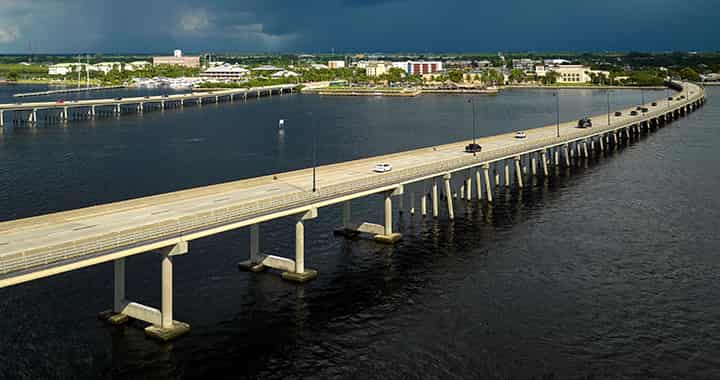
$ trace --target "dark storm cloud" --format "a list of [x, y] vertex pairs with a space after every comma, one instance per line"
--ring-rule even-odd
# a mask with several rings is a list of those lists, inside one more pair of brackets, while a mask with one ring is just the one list
[[663, 0], [607, 0], [600, 3], [590, 3], [573, 0], [538, 1], [508, 0], [500, 2], [448, 0], [328, 0], [306, 1], [275, 0], [213, 1], [163, 0], [128, 0], [121, 2], [89, 0], [0, 0], [0, 53], [27, 51], [31, 43], [35, 52], [65, 52], [86, 51], [109, 52], [167, 52], [174, 48], [192, 51], [305, 51], [309, 52], [344, 51], [420, 51], [635, 50], [717, 50], [720, 46], [720, 37], [712, 18], [720, 9], [720, 2], [713, 0], [686, 0], [682, 2]]

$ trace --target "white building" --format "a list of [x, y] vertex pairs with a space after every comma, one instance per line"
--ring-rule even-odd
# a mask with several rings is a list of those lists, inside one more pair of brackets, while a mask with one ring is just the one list
[[128, 71], [132, 71], [141, 70], [146, 68], [152, 65], [150, 62], [146, 61], [133, 61], [124, 65], [124, 70]]
[[123, 65], [123, 63], [119, 62], [101, 62], [94, 65], [97, 70], [102, 72], [106, 74], [111, 71], [114, 70], [122, 71]]
[[60, 63], [48, 67], [48, 75], [66, 75], [72, 73], [90, 71], [98, 71], [95, 66], [84, 63]]
[[581, 65], [558, 65], [556, 66], [548, 67], [546, 71], [553, 71], [559, 74], [557, 81], [559, 83], [587, 83], [591, 82], [591, 74], [599, 75], [601, 74], [608, 78], [610, 74], [608, 71], [592, 70], [589, 67]]
[[393, 62], [392, 65], [397, 68], [404, 70], [407, 74], [414, 75], [418, 75], [434, 73], [443, 70], [442, 61], [405, 61], [403, 62]]
[[331, 69], [337, 69], [346, 67], [345, 61], [341, 60], [330, 60], [329, 62], [328, 60], [327, 66]]
[[330, 66], [323, 64], [319, 64], [313, 63], [315, 64], [311, 64], [311, 67], [316, 70], [321, 70], [330, 68], [328, 67]]
[[245, 79], [249, 75], [250, 71], [238, 65], [223, 64], [225, 65], [208, 68], [206, 71], [201, 72], [199, 76], [203, 79], [207, 80], [226, 81], [237, 81]]
[[387, 73], [390, 69], [394, 67], [393, 63], [387, 62], [368, 62], [365, 67], [367, 77], [377, 77]]
[[277, 67], [270, 65], [263, 65], [250, 69], [253, 71], [270, 72], [274, 72], [282, 70], [282, 68]]
[[297, 73], [292, 71], [286, 70], [281, 70], [271, 75], [272, 78], [281, 78], [298, 77], [301, 75]]

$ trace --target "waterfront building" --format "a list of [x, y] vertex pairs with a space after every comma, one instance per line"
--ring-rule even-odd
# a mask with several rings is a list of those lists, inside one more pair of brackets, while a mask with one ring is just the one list
[[377, 62], [368, 62], [365, 67], [367, 77], [377, 77], [387, 73], [390, 69], [394, 67], [393, 63], [387, 62], [381, 62], [375, 61]]
[[123, 67], [123, 63], [121, 62], [101, 62], [94, 65], [97, 69], [97, 71], [101, 71], [105, 74], [113, 70], [122, 71]]
[[559, 83], [587, 83], [591, 82], [591, 74], [602, 75], [609, 77], [610, 73], [608, 71], [592, 70], [588, 67], [583, 65], [559, 65], [555, 66], [547, 67], [547, 71], [553, 71], [559, 74], [557, 81]]
[[59, 63], [48, 67], [48, 75], [65, 75], [76, 72], [95, 71], [99, 71], [94, 65], [90, 65], [85, 63]]
[[413, 75], [419, 75], [437, 72], [443, 70], [443, 65], [441, 61], [405, 61], [403, 62], [393, 62], [392, 65], [403, 70], [408, 74]]
[[162, 65], [178, 65], [193, 68], [200, 68], [200, 56], [184, 56], [181, 50], [175, 50], [173, 56], [159, 56], [153, 57], [153, 66]]
[[236, 81], [243, 80], [250, 74], [250, 70], [244, 68], [238, 65], [222, 64], [224, 65], [209, 68], [202, 72], [199, 76], [205, 80]]
[[345, 61], [341, 60], [329, 60], [327, 64], [328, 68], [332, 69], [336, 69], [343, 68], [346, 66], [345, 63]]

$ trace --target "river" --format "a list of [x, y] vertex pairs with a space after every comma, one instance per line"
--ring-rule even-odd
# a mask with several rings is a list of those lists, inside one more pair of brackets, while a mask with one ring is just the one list
[[[321, 208], [319, 218], [306, 222], [306, 266], [320, 271], [317, 280], [300, 286], [282, 281], [276, 273], [241, 273], [235, 264], [248, 256], [249, 230], [235, 231], [191, 242], [189, 254], [175, 259], [174, 316], [192, 326], [190, 334], [166, 345], [147, 339], [140, 327], [109, 327], [94, 316], [112, 305], [112, 264], [105, 264], [0, 290], [0, 379], [81, 378], [372, 378], [395, 379], [422, 378], [716, 378], [720, 376], [720, 258], [718, 157], [720, 108], [713, 100], [720, 95], [720, 88], [708, 88], [708, 105], [640, 140], [518, 191], [499, 189], [494, 205], [458, 202], [456, 220], [395, 216], [404, 239], [394, 246], [344, 239], [331, 233], [341, 220], [341, 207]], [[34, 128], [7, 128], [0, 138], [0, 221], [19, 218], [311, 166], [313, 138], [319, 163], [329, 163], [472, 138], [471, 96], [427, 95], [413, 98], [329, 97], [296, 94], [104, 119]], [[547, 90], [509, 90], [498, 96], [475, 96], [477, 134], [483, 136], [555, 123], [557, 99]], [[160, 263], [158, 254], [148, 253], [128, 259], [128, 298], [151, 305], [160, 303]], [[565, 121], [607, 110], [605, 90], [560, 90], [560, 119]], [[294, 238], [291, 220], [277, 220], [261, 226], [261, 251], [292, 257]], [[376, 196], [353, 202], [353, 215], [371, 221], [381, 221], [382, 201]], [[641, 93], [635, 90], [611, 91], [612, 109], [640, 103]], [[11, 93], [39, 90], [28, 86], [0, 86], [0, 101], [12, 101]], [[645, 99], [664, 99], [665, 91], [645, 91]], [[134, 90], [107, 91], [106, 95], [135, 94]], [[285, 119], [285, 133], [278, 133], [278, 119]]]

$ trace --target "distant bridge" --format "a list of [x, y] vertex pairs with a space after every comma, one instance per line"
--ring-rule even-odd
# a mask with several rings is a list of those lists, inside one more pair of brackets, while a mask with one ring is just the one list
[[250, 97], [270, 96], [274, 94], [281, 94], [295, 91], [298, 86], [294, 84], [271, 86], [196, 92], [185, 94], [120, 98], [96, 99], [63, 101], [19, 102], [8, 104], [0, 104], [0, 127], [5, 125], [5, 114], [9, 114], [10, 121], [15, 125], [22, 125], [35, 126], [41, 121], [66, 123], [72, 120], [81, 120], [94, 119], [101, 116], [117, 116], [129, 112], [140, 113], [155, 110], [163, 111], [170, 108], [182, 108], [186, 105], [191, 104], [200, 106], [208, 102], [218, 103], [224, 101], [232, 101], [238, 98], [246, 99]]
[[[249, 258], [241, 267], [254, 271], [271, 268], [283, 271], [283, 279], [304, 282], [312, 279], [318, 274], [305, 266], [304, 224], [317, 216], [321, 208], [337, 204], [343, 204], [343, 218], [340, 230], [343, 234], [367, 234], [378, 242], [392, 244], [402, 237], [393, 230], [392, 199], [407, 197], [405, 190], [418, 184], [429, 185], [430, 191], [419, 198], [420, 214], [439, 217], [441, 204], [438, 187], [443, 185], [448, 219], [454, 219], [454, 193], [465, 201], [493, 202], [493, 190], [500, 186], [516, 186], [522, 188], [529, 177], [550, 175], [549, 167], [570, 166], [572, 161], [583, 160], [635, 139], [642, 133], [649, 133], [701, 107], [705, 102], [704, 89], [692, 83], [670, 83], [678, 92], [674, 96], [615, 113], [594, 115], [592, 128], [577, 128], [576, 121], [527, 130], [527, 138], [517, 139], [512, 132], [478, 139], [483, 151], [475, 154], [465, 152], [466, 141], [317, 167], [317, 186], [314, 192], [313, 172], [310, 168], [129, 200], [0, 223], [0, 288], [98, 264], [113, 261], [115, 270], [114, 306], [107, 316], [110, 322], [121, 323], [132, 317], [152, 324], [145, 330], [149, 335], [168, 340], [189, 330], [189, 325], [174, 320], [172, 306], [172, 267], [175, 256], [187, 253], [192, 240], [250, 226]], [[127, 300], [125, 296], [125, 257], [158, 250], [162, 263], [162, 306], [158, 309]], [[259, 223], [285, 217], [293, 218], [295, 225], [295, 258], [280, 257], [262, 253], [259, 244]], [[350, 201], [375, 194], [383, 195], [384, 224], [352, 222]], [[373, 173], [373, 165], [380, 162], [392, 163], [394, 169], [386, 173]], [[416, 197], [411, 191], [409, 198], [413, 209]], [[207, 93], [197, 97], [221, 96]], [[459, 176], [460, 181], [451, 182], [454, 176]]]

